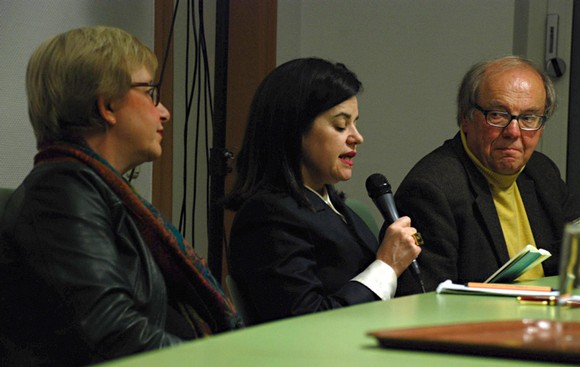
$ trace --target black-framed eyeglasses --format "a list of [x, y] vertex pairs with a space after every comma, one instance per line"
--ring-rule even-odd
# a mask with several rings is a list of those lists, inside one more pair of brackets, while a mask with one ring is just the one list
[[134, 83], [130, 84], [131, 88], [140, 87], [150, 87], [146, 92], [151, 98], [154, 105], [156, 106], [158, 105], [160, 101], [160, 96], [159, 85], [160, 84], [156, 83], [138, 82], [140, 83]]
[[476, 104], [472, 106], [483, 114], [488, 124], [494, 127], [500, 128], [504, 128], [510, 124], [513, 119], [516, 119], [521, 130], [531, 131], [535, 131], [540, 129], [546, 121], [547, 117], [543, 115], [528, 114], [514, 115], [504, 111], [486, 110]]

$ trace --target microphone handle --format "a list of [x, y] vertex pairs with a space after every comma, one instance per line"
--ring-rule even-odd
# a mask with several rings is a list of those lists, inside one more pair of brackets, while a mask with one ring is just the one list
[[[385, 220], [389, 225], [399, 218], [399, 216], [393, 196], [391, 192], [386, 193], [386, 194], [373, 198], [375, 204], [383, 216]], [[426, 293], [419, 266], [416, 260], [414, 259], [411, 264], [411, 271], [416, 280], [419, 284], [423, 293]]]
[[381, 195], [372, 199], [381, 213], [385, 221], [390, 225], [399, 218], [399, 216], [392, 193], [391, 194], [387, 193], [388, 194]]

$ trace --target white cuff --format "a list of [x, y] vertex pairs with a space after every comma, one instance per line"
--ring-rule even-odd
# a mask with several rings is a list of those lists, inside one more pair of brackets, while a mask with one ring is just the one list
[[352, 279], [352, 281], [356, 281], [364, 285], [377, 295], [377, 296], [383, 300], [391, 299], [395, 293], [397, 285], [397, 277], [395, 271], [386, 263], [380, 260], [376, 260], [368, 266], [364, 271]]

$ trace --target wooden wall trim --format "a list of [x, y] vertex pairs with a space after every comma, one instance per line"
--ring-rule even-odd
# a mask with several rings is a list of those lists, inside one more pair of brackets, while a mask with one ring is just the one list
[[[276, 66], [277, 10], [277, 0], [252, 0], [238, 1], [234, 0], [229, 3], [229, 24], [227, 90], [226, 149], [234, 153], [234, 160], [241, 147], [246, 126], [246, 122], [252, 98], [258, 86], [267, 74], [271, 72]], [[225, 244], [229, 243], [229, 234], [234, 215], [232, 211], [226, 211], [224, 217], [225, 234], [226, 234]], [[225, 185], [225, 193], [231, 191], [236, 175], [235, 168], [232, 173], [226, 176]], [[223, 262], [223, 274], [227, 273], [226, 258]]]
[[[267, 74], [275, 68], [276, 62], [277, 0], [247, 0], [245, 1], [230, 1], [230, 14], [228, 64], [227, 102], [226, 148], [235, 154], [240, 150], [246, 126], [246, 121], [253, 96], [258, 86]], [[231, 190], [235, 176], [235, 171], [226, 178], [226, 192]]]
[[[153, 162], [152, 193], [152, 204], [157, 208], [170, 220], [172, 219], [173, 169], [173, 125], [171, 121], [164, 126], [164, 133], [162, 143], [162, 156]], [[169, 36], [171, 29], [174, 7], [173, 0], [155, 0], [155, 18], [154, 51], [159, 61], [158, 73], [160, 72], [163, 64]], [[170, 47], [165, 67], [164, 74], [160, 90], [162, 103], [172, 112], [173, 110], [173, 42], [170, 42]]]

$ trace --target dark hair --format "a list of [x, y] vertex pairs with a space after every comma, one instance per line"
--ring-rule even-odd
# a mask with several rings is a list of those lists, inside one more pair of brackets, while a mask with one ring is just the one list
[[340, 63], [334, 63], [318, 58], [303, 58], [293, 60], [280, 65], [265, 78], [256, 91], [250, 109], [243, 145], [236, 159], [237, 178], [231, 193], [226, 199], [226, 207], [237, 210], [245, 200], [264, 187], [288, 193], [302, 205], [310, 206], [303, 192], [303, 181], [301, 173], [302, 147], [302, 138], [311, 129], [314, 119], [320, 114], [354, 96], [362, 89], [362, 85], [353, 72]]

